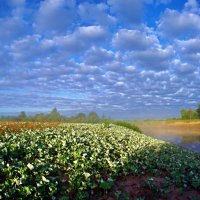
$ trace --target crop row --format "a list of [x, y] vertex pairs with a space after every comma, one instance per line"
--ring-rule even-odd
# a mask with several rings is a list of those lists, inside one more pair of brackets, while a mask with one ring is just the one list
[[104, 124], [93, 125], [83, 124], [69, 124], [62, 127], [54, 128], [47, 128], [43, 130], [27, 130], [19, 134], [8, 134], [0, 135], [0, 199], [90, 199], [96, 199], [106, 191], [110, 190], [114, 184], [117, 177], [128, 174], [139, 175], [150, 174], [160, 176], [164, 174], [171, 184], [179, 186], [183, 186], [187, 189], [195, 189], [200, 190], [200, 156], [194, 153], [168, 143], [153, 139], [128, 129], [114, 125], [105, 126]]

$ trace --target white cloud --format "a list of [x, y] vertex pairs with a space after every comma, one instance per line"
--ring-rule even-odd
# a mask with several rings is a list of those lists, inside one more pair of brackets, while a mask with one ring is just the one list
[[43, 57], [49, 54], [53, 47], [52, 45], [53, 45], [51, 40], [42, 40], [41, 36], [39, 35], [30, 35], [32, 36], [27, 36], [21, 39], [17, 40], [14, 41], [10, 46], [10, 53], [15, 61], [16, 60], [23, 62], [32, 60]]
[[114, 46], [119, 49], [122, 50], [144, 50], [148, 48], [152, 48], [158, 45], [159, 42], [156, 36], [151, 34], [147, 34], [143, 31], [136, 30], [120, 29], [115, 35], [112, 41], [113, 45]]
[[99, 67], [90, 65], [86, 65], [85, 63], [81, 63], [79, 68], [77, 72], [79, 74], [99, 74], [100, 72], [100, 71]]
[[25, 11], [26, 1], [27, 0], [8, 0], [6, 1], [9, 6], [11, 7], [12, 11], [11, 10], [12, 16], [17, 17], [21, 16], [22, 18]]
[[105, 50], [107, 49], [100, 48], [93, 46], [92, 48], [87, 51], [84, 57], [84, 59], [86, 63], [87, 64], [94, 65], [98, 65], [106, 63], [112, 61], [114, 58], [114, 53], [111, 51]]
[[124, 22], [127, 24], [128, 22], [131, 26], [140, 24], [142, 22], [144, 15], [144, 9], [145, 5], [153, 3], [162, 4], [166, 4], [170, 2], [172, 0], [107, 0], [107, 2], [111, 9], [111, 13], [115, 16], [117, 16], [119, 20], [119, 23]]
[[158, 22], [158, 29], [163, 35], [167, 35], [173, 37], [178, 37], [180, 36], [185, 37], [187, 38], [189, 36], [199, 35], [200, 29], [200, 16], [194, 13], [188, 12], [181, 12], [181, 13], [175, 10], [173, 10], [167, 9], [161, 17], [161, 18]]
[[75, 18], [76, 13], [74, 7], [75, 9], [75, 4], [74, 0], [67, 0], [69, 1], [61, 0], [44, 0], [46, 1], [41, 1], [40, 6], [38, 12], [36, 16], [36, 20], [34, 25], [37, 30], [42, 32], [47, 31], [45, 32], [52, 31], [57, 32], [57, 33], [61, 32], [65, 32], [68, 30], [69, 26], [71, 26]]
[[136, 0], [129, 0], [123, 1], [125, 0], [108, 0], [108, 4], [111, 6], [111, 11], [119, 17], [122, 21], [135, 24], [140, 23], [143, 16], [143, 0], [140, 1]]
[[174, 64], [175, 70], [179, 73], [183, 73], [183, 74], [187, 73], [191, 73], [195, 71], [195, 66], [191, 65], [193, 64], [187, 63], [182, 63], [179, 59], [175, 59], [172, 63]]
[[[144, 12], [143, 8], [147, 3], [168, 4], [170, 0], [146, 0], [142, 1], [130, 0], [109, 0], [105, 3], [81, 3], [77, 6], [73, 0], [45, 0], [33, 5], [23, 1], [11, 0], [17, 8], [28, 7], [25, 13], [20, 17], [14, 7], [10, 6], [9, 17], [5, 11], [0, 20], [0, 42], [2, 46], [0, 54], [0, 76], [1, 96], [0, 103], [6, 107], [32, 106], [38, 108], [47, 105], [51, 108], [56, 106], [73, 110], [89, 110], [98, 109], [111, 113], [120, 109], [129, 113], [134, 113], [133, 108], [140, 108], [144, 113], [144, 107], [174, 106], [187, 105], [186, 100], [194, 103], [199, 96], [200, 74], [200, 32], [198, 6], [197, 2], [193, 0], [188, 1], [182, 11], [166, 10], [158, 23], [158, 30], [164, 34], [173, 36], [172, 38], [163, 37], [155, 31], [157, 27], [149, 27], [142, 22]], [[74, 97], [73, 101], [67, 97], [70, 93], [83, 94], [84, 98]], [[181, 37], [174, 40], [174, 36]], [[183, 85], [185, 90], [180, 90]], [[34, 29], [31, 28], [34, 23]]]
[[103, 3], [96, 4], [92, 4], [85, 2], [87, 3], [83, 3], [78, 6], [78, 12], [80, 16], [82, 21], [88, 24], [94, 24], [107, 26], [114, 25], [116, 21], [116, 19], [112, 16], [108, 14], [108, 9], [109, 9], [108, 5], [107, 5]]
[[200, 8], [198, 2], [195, 0], [189, 0], [185, 3], [184, 8], [184, 10], [187, 11], [195, 13], [200, 14]]
[[196, 53], [200, 53], [200, 38], [190, 38], [192, 39], [184, 40], [177, 40], [176, 43], [180, 51], [186, 54]]
[[[181, 64], [182, 68], [185, 69], [193, 69], [195, 65], [197, 67], [195, 68], [200, 68], [200, 39], [198, 38], [190, 38], [192, 39], [184, 40], [176, 40], [175, 44], [176, 50], [177, 55], [178, 55], [180, 60], [184, 63], [186, 63], [185, 65]], [[183, 72], [185, 71], [183, 70], [182, 70]]]
[[3, 41], [7, 41], [15, 39], [26, 34], [27, 30], [27, 23], [23, 20], [17, 17], [11, 17], [9, 18], [0, 18], [0, 40]]
[[89, 49], [92, 45], [98, 44], [100, 42], [105, 41], [107, 37], [107, 33], [105, 29], [104, 29], [100, 26], [86, 26], [84, 27], [80, 27], [76, 29], [74, 33], [64, 36], [58, 36], [54, 38], [54, 40], [58, 47], [61, 47], [66, 51], [70, 53], [74, 53], [84, 51], [85, 49]]
[[106, 63], [105, 66], [106, 69], [111, 71], [120, 72], [124, 71], [125, 67], [124, 63], [121, 62], [117, 60], [113, 60], [113, 61]]
[[168, 48], [161, 49], [159, 48], [151, 49], [144, 51], [137, 51], [130, 53], [129, 57], [128, 58], [133, 60], [133, 64], [134, 63], [140, 68], [151, 69], [157, 71], [161, 71], [169, 67], [170, 59], [172, 58], [173, 54], [173, 50], [171, 46], [166, 47]]
[[135, 66], [132, 66], [130, 65], [125, 67], [125, 71], [128, 73], [132, 73], [136, 71], [136, 70]]
[[92, 40], [93, 40], [97, 41], [105, 38], [106, 32], [104, 28], [100, 26], [83, 26], [78, 28], [76, 34], [78, 38], [80, 36], [81, 39]]

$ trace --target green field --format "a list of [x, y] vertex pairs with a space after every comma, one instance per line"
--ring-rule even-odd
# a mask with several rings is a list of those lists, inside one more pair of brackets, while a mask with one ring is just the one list
[[[20, 133], [12, 134], [4, 134], [0, 135], [0, 199], [102, 199], [153, 199], [167, 199], [171, 195], [188, 195], [189, 199], [200, 198], [200, 155], [168, 143], [151, 138], [127, 128], [111, 124], [67, 124], [56, 128], [46, 128], [43, 130], [26, 130]], [[132, 185], [132, 190], [127, 190], [128, 185], [127, 181], [131, 179], [132, 182], [136, 181], [136, 186]]]

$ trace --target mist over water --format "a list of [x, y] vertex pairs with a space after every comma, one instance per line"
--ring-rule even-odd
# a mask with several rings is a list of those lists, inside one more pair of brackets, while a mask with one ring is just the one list
[[183, 122], [177, 121], [179, 122], [161, 121], [142, 121], [138, 122], [134, 123], [139, 126], [142, 130], [144, 134], [152, 137], [157, 139], [167, 141], [182, 147], [192, 150], [192, 151], [200, 153], [200, 122]]

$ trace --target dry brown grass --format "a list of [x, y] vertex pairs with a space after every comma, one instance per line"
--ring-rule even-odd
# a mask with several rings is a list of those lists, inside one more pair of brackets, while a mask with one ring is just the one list
[[59, 122], [22, 122], [10, 121], [6, 121], [4, 122], [0, 122], [0, 134], [9, 133], [16, 133], [20, 132], [24, 130], [30, 129], [31, 130], [41, 129], [49, 127], [56, 127], [61, 123]]

